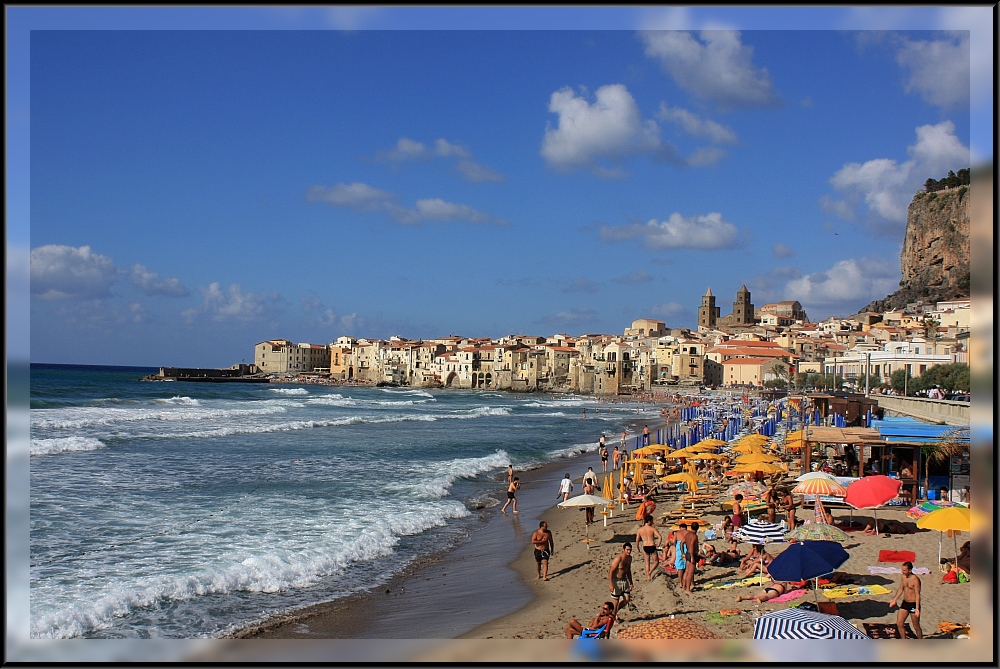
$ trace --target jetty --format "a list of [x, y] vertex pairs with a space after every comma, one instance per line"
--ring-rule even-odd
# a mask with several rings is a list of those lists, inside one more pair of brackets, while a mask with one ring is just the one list
[[141, 381], [179, 381], [202, 382], [232, 382], [255, 383], [269, 383], [271, 379], [257, 371], [256, 365], [236, 364], [229, 368], [188, 368], [160, 367], [158, 374], [152, 374], [142, 377]]

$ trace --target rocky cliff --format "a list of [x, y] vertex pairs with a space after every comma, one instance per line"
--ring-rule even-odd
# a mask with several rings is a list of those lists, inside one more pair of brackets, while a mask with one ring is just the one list
[[963, 185], [932, 192], [920, 191], [914, 197], [908, 209], [907, 223], [901, 254], [902, 280], [898, 291], [865, 307], [862, 312], [903, 308], [906, 304], [919, 300], [930, 302], [968, 297], [970, 292], [970, 186]]

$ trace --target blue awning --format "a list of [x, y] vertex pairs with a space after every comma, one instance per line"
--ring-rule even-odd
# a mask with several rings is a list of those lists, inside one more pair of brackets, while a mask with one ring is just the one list
[[[907, 417], [888, 417], [882, 420], [871, 420], [871, 427], [879, 432], [882, 439], [888, 442], [924, 442], [931, 443], [939, 441], [943, 436], [961, 429], [954, 426], [931, 424]], [[964, 427], [964, 433], [955, 436], [958, 441], [969, 441], [969, 430]]]

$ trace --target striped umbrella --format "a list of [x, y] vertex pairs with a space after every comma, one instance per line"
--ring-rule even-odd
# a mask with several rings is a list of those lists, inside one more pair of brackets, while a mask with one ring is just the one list
[[[732, 536], [741, 542], [755, 544], [762, 546], [766, 544], [775, 543], [785, 543], [784, 529], [779, 525], [774, 523], [758, 522], [756, 523], [750, 523], [739, 528], [732, 533]], [[760, 561], [759, 584], [763, 584], [763, 555], [761, 554]]]
[[817, 520], [825, 520], [825, 512], [820, 499], [821, 495], [829, 496], [846, 497], [847, 493], [847, 489], [838, 483], [831, 477], [822, 478], [815, 477], [800, 481], [791, 491], [794, 494], [798, 494], [813, 495], [815, 500], [814, 507], [814, 514]]
[[769, 612], [756, 619], [753, 639], [871, 639], [868, 635], [858, 630], [845, 619], [839, 616], [820, 613], [797, 608], [790, 608]]
[[747, 498], [756, 498], [761, 496], [768, 488], [760, 483], [752, 482], [739, 482], [729, 487], [727, 494], [734, 497], [736, 494], [740, 494]]

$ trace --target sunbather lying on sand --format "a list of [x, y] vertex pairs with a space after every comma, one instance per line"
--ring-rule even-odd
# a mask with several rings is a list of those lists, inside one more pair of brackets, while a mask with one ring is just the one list
[[763, 590], [752, 596], [737, 596], [737, 603], [744, 601], [754, 601], [758, 603], [762, 603], [779, 596], [785, 593], [788, 588], [784, 582], [773, 581], [763, 586]]
[[[886, 534], [911, 534], [916, 532], [897, 520], [886, 520], [879, 523], [879, 531]], [[875, 535], [879, 533], [875, 531], [874, 524], [868, 524], [863, 532], [868, 535]]]

